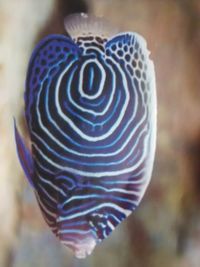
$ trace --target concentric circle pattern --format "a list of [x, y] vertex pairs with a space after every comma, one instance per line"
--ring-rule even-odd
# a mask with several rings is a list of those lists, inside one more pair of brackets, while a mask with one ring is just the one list
[[136, 207], [139, 203], [149, 182], [152, 168], [155, 145], [155, 132], [156, 124], [155, 111], [156, 107], [155, 98], [154, 70], [153, 64], [149, 59], [145, 41], [139, 35], [132, 33], [122, 33], [108, 40], [99, 37], [91, 36], [80, 37], [75, 40], [61, 35], [52, 35], [46, 38], [36, 47], [30, 61], [27, 77], [25, 97], [26, 109], [26, 117], [32, 142], [32, 151], [34, 163], [34, 183], [37, 198], [45, 219], [48, 224], [63, 243], [72, 248], [78, 254], [83, 246], [87, 253], [90, 253], [96, 243], [106, 238], [122, 220], [126, 218]]

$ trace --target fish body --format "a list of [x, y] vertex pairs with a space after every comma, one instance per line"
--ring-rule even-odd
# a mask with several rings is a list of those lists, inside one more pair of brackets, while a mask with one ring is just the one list
[[26, 120], [31, 141], [31, 151], [27, 148], [15, 125], [15, 134], [18, 154], [22, 166], [27, 177], [35, 192], [37, 200], [45, 220], [56, 236], [68, 247], [72, 249], [77, 257], [81, 258], [91, 253], [95, 246], [109, 235], [139, 204], [150, 181], [155, 151], [156, 131], [156, 98], [154, 65], [150, 59], [145, 40], [138, 34], [130, 32], [119, 33], [102, 20], [84, 14], [69, 16], [64, 22], [69, 35], [51, 35], [46, 37], [36, 46], [30, 60], [27, 74], [25, 94], [25, 110]]

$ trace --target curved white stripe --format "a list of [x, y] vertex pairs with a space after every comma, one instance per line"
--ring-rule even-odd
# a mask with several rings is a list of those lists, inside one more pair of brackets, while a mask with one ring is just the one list
[[[126, 109], [130, 100], [130, 95], [127, 82], [126, 77], [123, 71], [119, 70], [121, 74], [122, 76], [123, 88], [125, 92], [126, 98], [124, 102], [124, 104], [121, 110], [120, 111], [119, 116], [114, 125], [112, 125], [112, 126], [108, 132], [100, 136], [96, 137], [91, 136], [87, 135], [76, 126], [73, 121], [66, 116], [62, 111], [59, 101], [59, 90], [61, 81], [65, 73], [65, 69], [61, 75], [60, 75], [56, 86], [55, 93], [55, 102], [58, 114], [60, 115], [63, 120], [67, 122], [70, 126], [79, 136], [88, 141], [93, 142], [94, 142], [106, 139], [107, 138], [111, 135], [112, 135], [115, 130], [117, 129], [121, 122], [123, 118], [126, 111]], [[119, 66], [112, 60], [113, 62], [117, 67], [119, 69]]]
[[42, 211], [50, 216], [50, 217], [57, 218], [57, 215], [46, 208], [44, 204], [42, 202], [38, 193], [37, 194], [37, 190], [36, 193], [37, 199], [42, 208]]
[[[138, 162], [132, 166], [128, 168], [123, 169], [118, 171], [114, 171], [98, 172], [97, 173], [79, 170], [61, 165], [58, 164], [49, 159], [39, 148], [37, 145], [34, 145], [34, 146], [40, 154], [48, 163], [57, 168], [63, 171], [67, 171], [72, 173], [75, 174], [91, 177], [95, 177], [97, 178], [105, 176], [115, 176], [125, 174], [131, 172], [132, 172], [138, 168], [144, 161], [147, 155], [148, 155], [147, 152], [148, 143], [147, 145], [148, 140], [147, 139], [146, 141], [147, 137], [144, 142], [144, 150], [142, 156]], [[151, 154], [151, 150], [149, 153]]]
[[47, 184], [54, 189], [59, 192], [64, 196], [67, 197], [67, 194], [61, 189], [57, 186], [52, 183], [51, 181], [47, 180], [41, 176], [40, 176], [38, 172], [36, 172], [39, 179], [43, 182]]
[[50, 195], [41, 183], [38, 183], [39, 186], [46, 196], [57, 205], [57, 200], [56, 199], [51, 196], [53, 195]]
[[[135, 143], [131, 148], [127, 154], [118, 161], [113, 160], [113, 162], [111, 159], [110, 163], [115, 163], [111, 165], [113, 166], [114, 165], [122, 164], [122, 162], [126, 161], [128, 158], [132, 156], [133, 152], [135, 152], [135, 156], [138, 152], [138, 150], [134, 151], [135, 150], [137, 146], [139, 141], [140, 141], [141, 137], [147, 130], [147, 126], [145, 126], [139, 134], [138, 133], [137, 139]], [[38, 138], [42, 143], [48, 150], [49, 151], [54, 155], [58, 157], [54, 152], [56, 152], [56, 151], [48, 146], [43, 139], [38, 136]], [[149, 137], [149, 136], [148, 132], [144, 138], [144, 139]], [[110, 162], [106, 161], [108, 162], [104, 163], [106, 168], [108, 166], [110, 165], [105, 165]], [[61, 159], [65, 161], [65, 157], [60, 157]], [[77, 159], [77, 161], [78, 165], [81, 159]], [[38, 145], [34, 143], [36, 142], [32, 142], [32, 144], [37, 146]]]
[[[106, 106], [103, 111], [97, 112], [93, 109], [86, 109], [83, 107], [77, 104], [73, 99], [69, 90], [67, 92], [67, 96], [72, 105], [73, 105], [78, 109], [85, 113], [87, 113], [91, 114], [95, 116], [103, 116], [108, 110], [109, 109], [113, 99], [116, 87], [116, 82], [115, 75], [116, 77], [114, 70], [108, 64], [107, 66], [110, 70], [112, 73], [112, 79], [113, 85], [111, 89], [111, 92], [110, 97]], [[72, 89], [74, 87], [71, 85], [72, 81], [72, 74], [68, 82], [69, 83], [68, 87]], [[65, 72], [67, 72], [67, 68], [66, 67]], [[66, 73], [62, 74], [65, 75], [65, 74]]]
[[60, 216], [57, 218], [57, 222], [61, 222], [67, 220], [73, 219], [87, 214], [91, 212], [96, 211], [99, 209], [106, 207], [110, 207], [122, 213], [127, 217], [131, 212], [130, 210], [126, 209], [124, 209], [115, 204], [111, 203], [103, 203], [105, 204], [101, 204], [92, 208], [85, 210], [84, 210], [81, 212], [77, 212], [74, 214], [67, 216]]
[[[101, 95], [103, 91], [104, 85], [106, 78], [106, 74], [104, 69], [100, 63], [99, 62], [99, 61], [92, 59], [85, 61], [81, 67], [80, 73], [79, 75], [80, 77], [78, 89], [80, 93], [81, 96], [91, 100], [93, 100], [97, 98]], [[88, 95], [83, 92], [83, 77], [84, 69], [87, 64], [91, 63], [95, 62], [96, 65], [100, 67], [99, 68], [101, 71], [101, 78], [100, 87], [97, 93], [92, 95]]]
[[[102, 190], [106, 192], [118, 192], [123, 194], [127, 194], [131, 195], [131, 194], [135, 195], [139, 194], [137, 190], [133, 191], [134, 190], [128, 190], [121, 188], [114, 188], [110, 189], [100, 185], [97, 186], [92, 184], [89, 184], [88, 187], [88, 189], [92, 189], [91, 188], [95, 190]], [[129, 184], [129, 181], [126, 182]], [[141, 183], [141, 179], [139, 182]], [[86, 188], [85, 186], [84, 188]]]
[[[71, 149], [64, 145], [50, 133], [48, 129], [46, 128], [42, 122], [40, 113], [39, 112], [37, 107], [37, 117], [42, 130], [57, 144], [65, 150], [71, 153], [79, 156], [88, 157], [102, 157], [113, 156], [119, 154], [128, 144], [132, 138], [132, 137], [141, 125], [144, 122], [146, 113], [143, 114], [143, 116], [140, 121], [130, 134], [125, 140], [125, 141], [122, 146], [117, 150], [115, 152], [107, 153], [89, 153], [91, 154], [81, 153]], [[134, 110], [133, 114], [127, 124], [129, 126], [134, 119], [134, 118], [137, 111], [138, 104], [138, 100], [136, 99], [135, 103]], [[49, 110], [47, 112], [50, 119], [50, 121], [61, 133], [62, 131], [56, 123], [56, 122], [52, 120], [50, 115]], [[33, 135], [35, 135], [40, 141], [44, 142], [44, 140], [33, 131], [35, 130], [32, 130]], [[137, 94], [136, 97], [137, 98], [138, 98]], [[38, 105], [39, 107], [39, 102]]]
[[[68, 149], [56, 139], [47, 131], [49, 130], [45, 131], [56, 143], [60, 145], [65, 149], [72, 153], [82, 156], [91, 157], [97, 156], [102, 157], [100, 156], [104, 157], [117, 154], [117, 153], [121, 152], [131, 139], [132, 135], [130, 135], [129, 134], [129, 138], [127, 138], [125, 142], [121, 148], [116, 151], [112, 153], [104, 154], [106, 153], [98, 154], [88, 154], [80, 153], [70, 149]], [[39, 115], [40, 125], [41, 123], [40, 117]], [[44, 131], [44, 129], [46, 127], [42, 127]], [[135, 132], [133, 130], [132, 134]], [[136, 112], [136, 108], [135, 106], [135, 110]], [[136, 95], [137, 97], [137, 94]]]
[[[71, 197], [64, 201], [61, 205], [65, 205], [74, 200], [79, 200], [86, 199], [97, 198], [95, 199], [102, 198], [102, 195], [100, 194], [87, 194], [89, 195], [83, 194], [85, 195], [76, 195]], [[119, 201], [125, 202], [129, 202], [128, 203], [132, 204], [132, 200], [124, 199], [126, 198], [121, 197], [121, 201], [119, 198]], [[116, 200], [113, 196], [113, 201], [117, 200], [117, 198]], [[106, 195], [103, 196], [106, 198]]]
[[99, 54], [104, 55], [104, 53], [101, 49], [96, 46], [87, 47], [83, 45], [79, 46], [83, 48], [83, 55], [86, 55], [91, 54], [89, 55], [94, 54], [96, 53], [91, 53], [91, 51], [88, 52], [87, 50], [92, 50], [90, 49], [97, 51]]
[[115, 229], [115, 226], [109, 221], [108, 220], [107, 224], [112, 231]]

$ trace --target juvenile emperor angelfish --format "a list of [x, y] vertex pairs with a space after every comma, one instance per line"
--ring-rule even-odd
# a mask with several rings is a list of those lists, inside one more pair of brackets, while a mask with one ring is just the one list
[[66, 17], [65, 24], [68, 35], [49, 35], [40, 42], [33, 51], [28, 68], [25, 93], [25, 115], [32, 146], [28, 150], [15, 125], [15, 135], [18, 154], [23, 169], [34, 190], [37, 200], [46, 222], [62, 243], [73, 250], [76, 257], [82, 258], [91, 253], [96, 245], [107, 237], [139, 204], [150, 181], [155, 153], [156, 127], [156, 99], [154, 65], [150, 59], [145, 40], [139, 34], [131, 32], [119, 33], [107, 24], [104, 20], [83, 14], [77, 14]]

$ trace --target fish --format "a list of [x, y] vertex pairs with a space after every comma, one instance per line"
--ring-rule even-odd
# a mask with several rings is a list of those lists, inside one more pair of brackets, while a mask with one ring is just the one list
[[25, 110], [25, 115], [31, 147], [28, 146], [14, 123], [16, 145], [19, 160], [29, 183], [33, 189], [44, 219], [53, 232], [65, 246], [71, 249], [77, 258], [84, 258], [92, 253], [96, 245], [106, 239], [120, 223], [126, 219], [139, 205], [151, 179], [156, 147], [157, 109], [157, 102], [154, 63], [150, 58], [150, 54], [145, 39], [139, 34], [135, 32], [121, 32], [103, 18], [81, 13], [70, 15], [65, 19], [64, 23], [66, 34], [52, 34], [45, 37], [37, 44], [31, 56], [27, 71], [24, 96]]

